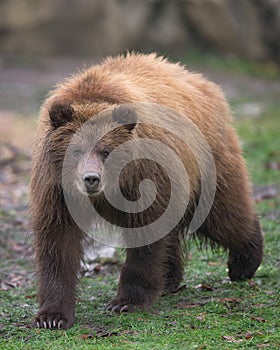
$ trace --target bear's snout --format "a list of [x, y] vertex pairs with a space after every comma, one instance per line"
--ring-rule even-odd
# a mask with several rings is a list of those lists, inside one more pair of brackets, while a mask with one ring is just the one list
[[100, 174], [93, 172], [89, 172], [84, 174], [83, 179], [84, 185], [87, 192], [87, 193], [92, 194], [98, 192], [101, 178]]

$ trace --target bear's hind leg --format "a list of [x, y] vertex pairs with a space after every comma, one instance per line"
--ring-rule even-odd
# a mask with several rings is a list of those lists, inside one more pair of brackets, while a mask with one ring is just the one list
[[[251, 279], [262, 261], [263, 251], [263, 238], [259, 221], [256, 215], [253, 211], [252, 204], [252, 200], [249, 193], [246, 191], [246, 187], [242, 188], [246, 183], [244, 179], [242, 184], [242, 178], [238, 178], [238, 174], [232, 174], [231, 179], [227, 186], [218, 185], [213, 205], [208, 216], [199, 229], [198, 233], [198, 237], [213, 245], [221, 246], [230, 252], [228, 261], [229, 275], [232, 281]], [[237, 190], [239, 185], [239, 191]]]
[[231, 247], [229, 250], [228, 266], [229, 270], [229, 276], [232, 281], [251, 279], [259, 266], [262, 260], [263, 252], [263, 239], [260, 224], [258, 219], [256, 216], [255, 220], [252, 233], [249, 241], [242, 249], [238, 249]]
[[164, 293], [170, 293], [174, 291], [178, 288], [183, 276], [182, 248], [181, 246], [183, 237], [180, 237], [183, 235], [179, 232], [170, 232], [170, 238], [169, 243], [166, 250], [166, 255], [167, 257], [164, 263], [165, 278]]
[[204, 222], [199, 229], [198, 236], [205, 239], [214, 245], [219, 245], [229, 251], [229, 257], [228, 261], [229, 275], [232, 281], [251, 279], [262, 261], [263, 251], [263, 239], [259, 221], [254, 211], [251, 190], [251, 185], [247, 173], [246, 167], [235, 134], [232, 130], [226, 129], [225, 142], [214, 155], [216, 164], [217, 182], [216, 191], [214, 201], [209, 214]]

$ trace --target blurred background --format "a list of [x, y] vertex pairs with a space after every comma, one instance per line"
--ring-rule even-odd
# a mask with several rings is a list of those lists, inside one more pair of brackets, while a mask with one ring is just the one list
[[[15, 132], [18, 137], [16, 142], [26, 149], [27, 136], [20, 138], [21, 124], [19, 124], [20, 131], [8, 130], [11, 116], [15, 117], [14, 113], [27, 116], [37, 114], [40, 105], [47, 92], [56, 82], [77, 69], [95, 63], [103, 56], [119, 54], [131, 50], [146, 52], [157, 52], [171, 59], [182, 61], [195, 69], [205, 71], [214, 80], [223, 85], [226, 91], [235, 89], [223, 77], [213, 76], [210, 71], [228, 69], [235, 72], [266, 76], [274, 76], [279, 72], [280, 60], [280, 0], [147, 0], [143, 1], [133, 0], [51, 0], [47, 1], [37, 0], [0, 0], [0, 112], [2, 137], [8, 138], [10, 132]], [[28, 133], [25, 127], [24, 133]]]
[[[202, 72], [210, 79], [222, 86], [231, 104], [254, 183], [267, 188], [255, 191], [256, 200], [275, 195], [276, 188], [268, 185], [279, 182], [280, 158], [279, 154], [280, 112], [279, 102], [280, 94], [280, 0], [110, 0], [0, 0], [0, 222], [1, 238], [16, 232], [21, 233], [27, 222], [28, 188], [31, 149], [35, 131], [36, 120], [41, 103], [54, 84], [77, 70], [95, 63], [106, 55], [113, 55], [132, 50], [143, 52], [157, 52], [175, 61], [179, 60], [190, 69]], [[10, 246], [13, 251], [22, 251], [19, 243], [11, 240]]]
[[99, 57], [108, 54], [116, 54], [125, 50], [157, 51], [181, 55], [185, 53], [189, 47], [197, 47], [235, 55], [254, 60], [270, 60], [274, 62], [279, 62], [280, 56], [280, 5], [278, 0], [147, 0], [143, 1], [131, 0], [51, 0], [47, 1], [37, 0], [2, 0], [0, 4], [1, 21], [0, 28], [0, 37], [1, 53], [11, 55], [41, 56], [60, 55], [83, 55]]

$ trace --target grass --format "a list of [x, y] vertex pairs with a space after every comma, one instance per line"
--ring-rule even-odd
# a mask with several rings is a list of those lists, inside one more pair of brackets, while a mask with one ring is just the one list
[[[279, 198], [273, 198], [256, 204], [260, 214], [265, 238], [265, 251], [264, 260], [252, 281], [240, 283], [231, 283], [227, 277], [226, 264], [226, 257], [225, 253], [200, 250], [193, 246], [190, 251], [184, 281], [187, 287], [175, 294], [161, 297], [150, 312], [139, 312], [134, 314], [116, 315], [104, 311], [104, 306], [116, 293], [118, 278], [118, 273], [92, 278], [83, 278], [80, 296], [77, 306], [75, 326], [66, 331], [33, 329], [29, 326], [37, 308], [34, 288], [23, 287], [1, 292], [0, 327], [0, 349], [140, 349], [169, 349], [252, 349], [263, 348], [280, 349], [279, 299], [280, 281], [280, 262], [279, 258], [280, 244], [279, 215], [272, 218], [270, 214], [275, 212], [279, 206]], [[244, 153], [252, 173], [254, 184], [267, 184], [279, 182], [279, 170], [274, 170], [266, 166], [268, 162], [280, 162], [280, 140], [279, 135], [280, 125], [279, 110], [272, 107], [256, 120], [248, 119], [237, 120], [237, 128], [243, 142]]]
[[258, 184], [266, 184], [275, 182], [279, 182], [279, 169], [270, 169], [270, 163], [280, 164], [280, 139], [279, 135], [280, 125], [280, 114], [279, 107], [275, 104], [268, 108], [262, 117], [263, 118], [244, 118], [237, 124], [238, 132], [243, 141], [243, 147], [247, 160], [250, 171], [252, 175], [253, 183]]
[[[280, 71], [280, 67], [276, 63], [270, 62], [253, 62], [239, 57], [232, 54], [223, 54], [211, 53], [209, 50], [205, 51], [197, 49], [192, 48], [186, 52], [185, 57], [184, 63], [201, 67], [208, 67], [206, 68], [213, 71], [224, 72], [229, 72], [255, 77], [274, 79], [279, 79]], [[174, 57], [175, 62], [179, 57]]]

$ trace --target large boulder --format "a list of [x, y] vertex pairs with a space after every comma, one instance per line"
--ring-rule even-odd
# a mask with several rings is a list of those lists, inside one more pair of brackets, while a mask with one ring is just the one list
[[128, 0], [44, 0], [1, 0], [0, 5], [0, 49], [2, 54], [53, 55], [74, 54], [100, 56], [107, 54], [115, 54], [129, 49], [149, 51], [154, 51], [158, 50], [165, 53], [183, 53], [190, 44], [225, 52], [256, 60], [273, 60], [279, 63], [280, 57], [280, 0], [155, 0], [148, 1]]
[[222, 52], [231, 53], [253, 59], [261, 59], [268, 56], [268, 51], [262, 39], [262, 25], [259, 18], [258, 9], [250, 0], [195, 0], [187, 0], [181, 4], [187, 23], [193, 29], [193, 33], [201, 44], [209, 48], [213, 48]]

